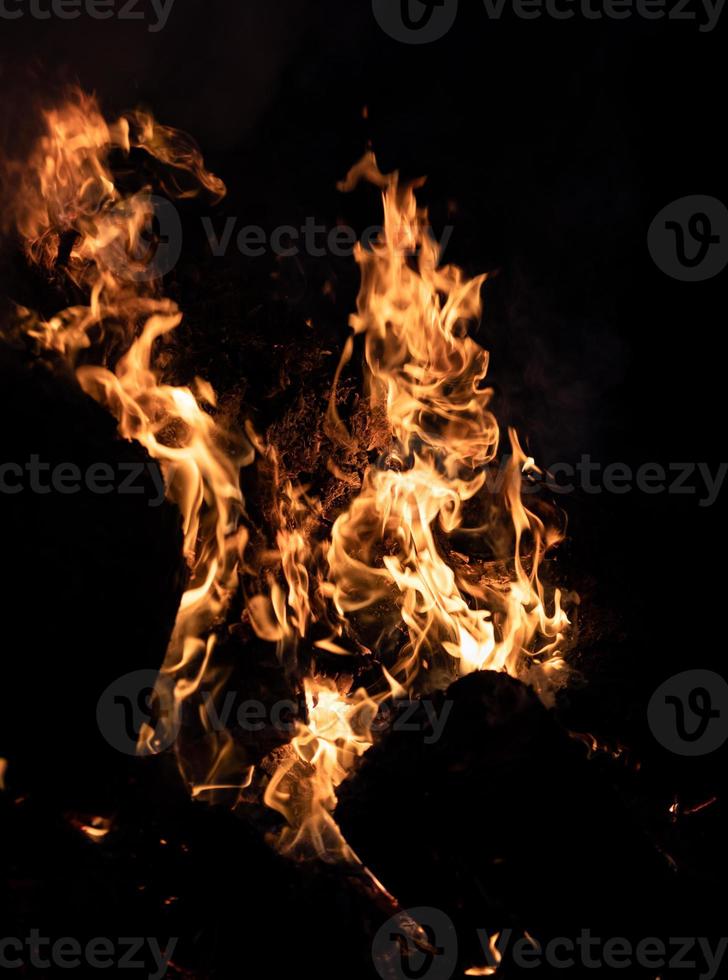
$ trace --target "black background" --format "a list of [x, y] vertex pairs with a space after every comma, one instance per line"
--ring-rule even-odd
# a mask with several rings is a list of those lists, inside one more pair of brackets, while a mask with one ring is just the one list
[[[230, 193], [212, 212], [216, 229], [232, 214], [242, 224], [299, 224], [309, 214], [330, 226], [343, 219], [359, 227], [379, 222], [378, 197], [362, 192], [342, 201], [334, 186], [371, 141], [383, 169], [430, 177], [421, 197], [430, 204], [435, 229], [450, 221], [455, 229], [446, 257], [471, 273], [498, 272], [485, 287], [485, 315], [476, 337], [490, 350], [497, 413], [502, 423], [514, 423], [538, 460], [576, 462], [583, 453], [603, 463], [707, 463], [713, 473], [724, 456], [724, 273], [704, 283], [675, 282], [656, 267], [646, 247], [647, 230], [655, 214], [670, 201], [689, 194], [724, 196], [724, 24], [707, 34], [692, 21], [617, 21], [488, 19], [481, 3], [462, 0], [456, 24], [443, 40], [419, 47], [400, 44], [382, 33], [366, 0], [242, 0], [177, 0], [165, 30], [150, 34], [145, 21], [0, 21], [2, 146], [26, 138], [39, 103], [56, 97], [68, 80], [96, 92], [107, 115], [142, 103], [160, 120], [193, 134]], [[628, 744], [645, 765], [642, 792], [664, 810], [677, 793], [688, 805], [722, 792], [724, 759], [678, 760], [657, 746], [646, 727], [645, 706], [657, 684], [680, 669], [724, 666], [724, 491], [712, 507], [700, 507], [695, 496], [575, 493], [560, 500], [571, 521], [565, 560], [596, 619], [610, 622], [577, 660], [588, 683], [567, 705], [582, 728]], [[344, 342], [358, 278], [352, 261], [248, 259], [233, 253], [212, 261], [200, 230], [199, 213], [188, 212], [187, 250], [169, 286], [189, 314], [185, 336], [200, 359], [194, 368], [223, 390], [241, 386], [251, 413], [268, 422], [260, 397], [276, 373], [281, 348], [306, 334], [305, 318], [321, 313], [328, 342]], [[697, 879], [719, 883], [725, 860], [720, 802], [687, 833]], [[248, 345], [246, 324], [266, 322], [266, 344]], [[3, 282], [5, 296], [22, 299], [23, 285]], [[335, 282], [334, 298], [320, 296], [325, 280]]]

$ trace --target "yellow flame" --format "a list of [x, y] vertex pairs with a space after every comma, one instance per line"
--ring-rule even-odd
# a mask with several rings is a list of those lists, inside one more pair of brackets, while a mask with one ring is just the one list
[[[492, 581], [475, 579], [453, 566], [441, 542], [463, 525], [463, 503], [488, 493], [485, 476], [499, 449], [500, 429], [489, 407], [492, 392], [485, 384], [489, 354], [468, 335], [468, 326], [480, 318], [483, 276], [468, 280], [459, 268], [439, 265], [440, 250], [427, 231], [427, 214], [418, 207], [414, 191], [422, 182], [402, 187], [397, 174], [381, 175], [372, 154], [367, 154], [339, 186], [349, 192], [363, 176], [383, 189], [384, 233], [371, 249], [356, 248], [362, 279], [356, 314], [350, 318], [354, 336], [363, 335], [367, 391], [372, 411], [385, 413], [392, 439], [387, 454], [364, 473], [360, 492], [334, 523], [329, 543], [313, 545], [301, 519], [303, 494], [288, 483], [283, 487], [278, 546], [288, 596], [276, 583], [270, 603], [278, 622], [278, 647], [295, 651], [304, 627], [318, 616], [311, 594], [328, 597], [335, 606], [327, 621], [341, 637], [351, 619], [391, 632], [404, 625], [409, 639], [384, 679], [389, 689], [375, 696], [311, 676], [304, 681], [309, 714], [293, 741], [290, 754], [270, 780], [265, 799], [288, 820], [278, 842], [286, 852], [356, 860], [332, 821], [336, 789], [371, 743], [371, 723], [382, 700], [444, 687], [457, 676], [481, 669], [504, 670], [531, 683], [545, 700], [565, 666], [560, 653], [568, 623], [557, 589], [549, 610], [538, 572], [544, 553], [560, 539], [560, 533], [523, 505], [522, 474], [535, 468], [512, 430], [502, 492], [488, 501], [489, 522], [472, 532], [491, 544], [494, 559], [507, 563], [508, 574]], [[342, 370], [355, 351], [352, 337], [345, 344], [327, 416], [328, 433], [346, 450], [355, 445], [336, 409], [335, 392]], [[333, 638], [315, 645], [332, 652], [346, 652]], [[364, 712], [368, 724], [354, 726]]]
[[502, 960], [502, 955], [498, 948], [498, 943], [500, 936], [500, 931], [489, 938], [489, 964], [481, 966], [474, 966], [465, 970], [465, 976], [492, 976], [497, 973], [499, 967]]
[[[364, 177], [383, 190], [384, 233], [370, 249], [356, 248], [362, 284], [327, 411], [326, 432], [345, 452], [357, 444], [337, 412], [335, 392], [345, 366], [362, 343], [370, 411], [387, 420], [390, 446], [357, 481], [330, 460], [329, 471], [359, 491], [322, 541], [322, 509], [307, 489], [279, 476], [276, 452], [249, 427], [235, 437], [221, 424], [213, 389], [199, 378], [189, 387], [165, 384], [154, 355], [183, 317], [152, 276], [147, 237], [153, 212], [148, 186], [126, 195], [117, 187], [110, 161], [112, 154], [148, 153], [163, 168], [162, 187], [170, 196], [187, 197], [203, 188], [218, 198], [225, 192], [221, 181], [206, 171], [192, 140], [137, 111], [108, 124], [94, 98], [75, 91], [66, 103], [44, 113], [44, 131], [28, 160], [8, 163], [4, 177], [14, 191], [3, 225], [19, 230], [27, 256], [54, 275], [66, 275], [87, 297], [87, 303], [63, 310], [45, 323], [25, 309], [18, 312], [22, 328], [69, 360], [83, 389], [116, 416], [122, 437], [139, 441], [162, 467], [168, 496], [179, 507], [190, 576], [158, 684], [163, 717], [174, 720], [181, 702], [207, 684], [220, 691], [226, 677], [216, 662], [213, 628], [226, 609], [248, 539], [238, 471], [258, 450], [271, 464], [278, 493], [274, 509], [275, 552], [266, 554], [268, 588], [247, 599], [246, 618], [260, 637], [276, 645], [281, 665], [292, 677], [302, 671], [298, 648], [303, 642], [334, 656], [371, 653], [361, 637], [407, 636], [394, 662], [384, 665], [376, 691], [357, 688], [349, 675], [335, 681], [311, 671], [302, 681], [307, 713], [265, 787], [265, 801], [286, 819], [277, 845], [288, 854], [357, 862], [333, 819], [337, 789], [372, 743], [372, 724], [383, 701], [443, 688], [459, 675], [482, 669], [503, 670], [530, 683], [545, 699], [564, 670], [562, 651], [568, 622], [557, 591], [548, 601], [539, 576], [541, 560], [560, 535], [522, 501], [523, 475], [536, 467], [512, 431], [503, 487], [493, 492], [486, 479], [502, 444], [487, 385], [488, 354], [468, 333], [481, 314], [482, 276], [470, 279], [455, 266], [444, 266], [414, 193], [423, 181], [401, 185], [397, 174], [382, 175], [372, 154], [367, 154], [339, 186], [348, 192]], [[238, 755], [231, 732], [210, 732], [204, 763], [180, 756], [181, 768], [195, 796], [249, 786], [255, 773]], [[448, 546], [454, 532], [474, 535], [490, 550], [497, 573], [473, 573]], [[485, 514], [481, 527], [464, 528], [464, 505], [471, 500]], [[98, 363], [78, 365], [78, 352], [99, 349]]]
[[93, 843], [97, 844], [102, 843], [111, 831], [112, 827], [112, 823], [110, 819], [101, 816], [87, 817], [82, 817], [78, 815], [69, 815], [69, 821], [73, 827], [83, 834]]
[[[5, 176], [15, 193], [5, 221], [19, 230], [28, 258], [55, 274], [63, 274], [88, 294], [88, 304], [70, 307], [45, 322], [21, 309], [21, 326], [39, 341], [62, 354], [75, 369], [80, 386], [117, 418], [120, 436], [138, 441], [161, 466], [168, 496], [180, 509], [190, 581], [180, 609], [158, 687], [168, 717], [173, 717], [181, 697], [196, 689], [182, 678], [175, 688], [175, 677], [201, 663], [207, 675], [214, 672], [205, 635], [223, 611], [236, 582], [236, 569], [247, 539], [240, 522], [245, 507], [239, 484], [239, 468], [252, 460], [253, 450], [241, 435], [234, 440], [213, 413], [216, 397], [210, 385], [198, 378], [192, 387], [165, 385], [155, 364], [155, 352], [183, 318], [174, 302], [160, 294], [160, 285], [149, 272], [150, 258], [147, 238], [153, 213], [148, 187], [126, 196], [117, 188], [110, 162], [111, 154], [144, 151], [164, 166], [163, 188], [174, 197], [189, 197], [202, 187], [218, 198], [226, 192], [221, 180], [206, 171], [199, 151], [186, 135], [156, 123], [148, 113], [131, 112], [114, 123], [105, 122], [95, 98], [75, 89], [61, 106], [43, 112], [44, 131], [27, 161], [8, 163]], [[78, 352], [99, 344], [101, 363], [77, 365]], [[108, 350], [124, 350], [113, 369], [105, 365]], [[194, 783], [195, 772], [186, 773]]]

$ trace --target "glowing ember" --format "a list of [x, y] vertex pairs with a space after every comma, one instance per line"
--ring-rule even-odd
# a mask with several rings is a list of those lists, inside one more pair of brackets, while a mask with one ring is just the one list
[[105, 840], [112, 828], [112, 824], [110, 820], [104, 817], [98, 816], [89, 818], [78, 815], [70, 815], [68, 819], [70, 824], [76, 829], [82, 833], [93, 843], [100, 843]]

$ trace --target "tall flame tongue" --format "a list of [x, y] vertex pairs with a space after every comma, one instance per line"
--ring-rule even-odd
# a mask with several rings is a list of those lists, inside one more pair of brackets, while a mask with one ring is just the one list
[[[370, 250], [356, 249], [363, 277], [352, 331], [364, 338], [367, 385], [371, 408], [385, 411], [391, 434], [390, 450], [364, 473], [361, 492], [335, 522], [317, 588], [332, 600], [341, 621], [340, 634], [352, 624], [377, 632], [381, 640], [404, 624], [408, 639], [385, 677], [389, 690], [375, 697], [317, 677], [305, 679], [309, 719], [300, 729], [289, 754], [268, 785], [266, 801], [286, 816], [288, 824], [278, 843], [286, 851], [302, 855], [313, 852], [330, 860], [355, 860], [332, 819], [337, 787], [371, 743], [371, 725], [382, 699], [442, 688], [458, 676], [479, 669], [504, 670], [531, 683], [545, 699], [564, 664], [559, 652], [568, 621], [556, 592], [549, 612], [538, 574], [544, 551], [559, 540], [558, 532], [525, 507], [521, 498], [523, 473], [533, 466], [510, 431], [511, 454], [500, 491], [491, 493], [486, 479], [501, 440], [497, 423], [488, 408], [491, 392], [484, 384], [489, 356], [467, 333], [468, 326], [480, 317], [483, 276], [469, 280], [454, 266], [438, 267], [440, 250], [427, 231], [427, 214], [418, 208], [414, 192], [421, 182], [401, 187], [397, 175], [381, 175], [373, 155], [367, 154], [339, 186], [350, 192], [363, 177], [383, 189], [384, 235]], [[488, 497], [486, 525], [470, 531], [489, 543], [501, 575], [477, 579], [453, 567], [446, 556], [448, 534], [462, 529], [463, 504], [480, 494]], [[319, 559], [318, 551], [304, 554], [299, 536], [279, 535], [291, 610], [310, 612], [309, 584], [317, 579], [304, 566]], [[352, 442], [331, 398], [329, 432], [345, 447]], [[294, 639], [284, 610], [279, 616], [281, 635]], [[345, 347], [339, 372], [354, 353], [354, 336]], [[318, 642], [328, 651], [345, 650]]]
[[[426, 686], [440, 686], [454, 676], [477, 669], [505, 669], [514, 675], [529, 675], [534, 661], [541, 663], [552, 653], [566, 623], [557, 595], [555, 612], [547, 614], [537, 571], [544, 548], [558, 539], [521, 502], [521, 474], [528, 460], [511, 432], [512, 457], [506, 473], [505, 494], [515, 533], [514, 578], [500, 595], [489, 595], [449, 567], [436, 540], [438, 533], [448, 534], [462, 526], [462, 505], [485, 488], [487, 465], [494, 460], [499, 444], [499, 426], [488, 408], [492, 392], [484, 386], [489, 354], [467, 335], [468, 325], [480, 317], [483, 276], [469, 280], [454, 266], [438, 268], [439, 248], [427, 231], [426, 214], [418, 209], [413, 185], [400, 189], [397, 175], [383, 176], [370, 153], [350, 173], [340, 188], [349, 191], [363, 175], [384, 188], [385, 233], [370, 252], [359, 247], [357, 259], [362, 269], [362, 288], [351, 324], [355, 333], [364, 335], [369, 392], [373, 406], [385, 408], [393, 439], [388, 457], [365, 474], [363, 491], [334, 527], [329, 562], [336, 606], [343, 614], [369, 607], [396, 586], [400, 594], [401, 615], [410, 635], [408, 645], [394, 671], [409, 688], [425, 667], [429, 674]], [[525, 571], [521, 545], [527, 535], [531, 539], [530, 574]], [[479, 533], [494, 540], [496, 528], [484, 527]]]
[[[218, 198], [226, 192], [221, 181], [206, 171], [199, 151], [185, 135], [158, 124], [145, 112], [130, 113], [111, 125], [105, 121], [94, 98], [74, 90], [65, 104], [44, 113], [45, 129], [28, 161], [9, 163], [4, 178], [10, 189], [9, 223], [20, 232], [28, 258], [55, 274], [63, 274], [90, 297], [87, 305], [71, 306], [44, 323], [27, 310], [21, 310], [24, 330], [69, 360], [83, 389], [116, 415], [121, 436], [139, 441], [162, 466], [168, 497], [180, 507], [190, 578], [158, 685], [164, 713], [169, 720], [204, 677], [213, 677], [212, 646], [205, 635], [220, 614], [235, 583], [237, 559], [246, 541], [240, 524], [243, 502], [239, 486], [239, 466], [252, 459], [252, 449], [241, 439], [237, 456], [230, 452], [231, 440], [207, 409], [217, 403], [211, 386], [197, 378], [193, 388], [165, 385], [153, 365], [155, 343], [175, 329], [183, 318], [175, 303], [161, 295], [150, 262], [148, 239], [154, 213], [148, 187], [126, 196], [116, 186], [109, 161], [112, 152], [127, 154], [141, 148], [165, 167], [164, 188], [177, 197], [189, 197], [203, 187]], [[121, 353], [114, 368], [77, 363], [80, 350], [99, 347], [102, 363]], [[152, 731], [141, 733], [149, 750], [155, 751]], [[206, 773], [188, 772], [190, 780], [205, 779]]]

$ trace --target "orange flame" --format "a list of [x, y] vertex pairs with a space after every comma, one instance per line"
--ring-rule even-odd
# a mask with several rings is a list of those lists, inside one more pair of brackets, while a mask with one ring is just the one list
[[[177, 197], [189, 197], [203, 187], [218, 198], [226, 192], [221, 180], [206, 171], [199, 151], [186, 135], [157, 124], [147, 113], [133, 112], [110, 124], [105, 121], [94, 98], [75, 90], [64, 104], [43, 113], [45, 130], [27, 161], [9, 163], [5, 179], [14, 190], [9, 218], [20, 234], [28, 258], [55, 274], [63, 274], [89, 295], [88, 305], [71, 306], [44, 323], [27, 310], [19, 310], [22, 326], [33, 337], [62, 354], [75, 369], [80, 386], [117, 418], [120, 436], [139, 441], [162, 468], [168, 497], [179, 507], [190, 575], [159, 683], [159, 692], [169, 718], [204, 676], [213, 675], [212, 645], [204, 636], [219, 617], [236, 582], [236, 568], [247, 538], [240, 522], [244, 507], [239, 482], [239, 467], [252, 460], [252, 449], [244, 438], [237, 438], [238, 451], [230, 452], [231, 438], [213, 414], [217, 400], [211, 386], [198, 378], [192, 388], [166, 385], [154, 365], [155, 346], [180, 324], [182, 316], [175, 303], [161, 294], [150, 267], [148, 236], [153, 214], [148, 187], [125, 197], [116, 186], [109, 159], [113, 153], [129, 154], [132, 149], [143, 150], [167, 168], [162, 186]], [[118, 347], [125, 351], [112, 370], [103, 364], [77, 366], [78, 352], [100, 344], [102, 362]], [[144, 730], [142, 740], [151, 752], [153, 732]]]
[[[544, 551], [559, 539], [521, 501], [521, 474], [529, 463], [514, 433], [510, 434], [513, 455], [506, 474], [505, 501], [514, 528], [513, 577], [498, 596], [457, 574], [445, 559], [436, 539], [439, 533], [449, 534], [462, 526], [462, 505], [484, 489], [487, 465], [495, 458], [499, 442], [498, 424], [488, 408], [492, 392], [484, 384], [489, 356], [467, 333], [467, 325], [480, 318], [483, 276], [468, 280], [456, 266], [438, 267], [440, 249], [427, 232], [427, 216], [417, 206], [413, 185], [400, 188], [397, 175], [383, 176], [369, 153], [339, 186], [348, 191], [365, 175], [384, 188], [385, 233], [369, 252], [359, 246], [356, 258], [362, 268], [362, 286], [351, 328], [364, 336], [371, 404], [385, 407], [393, 442], [388, 457], [365, 473], [363, 491], [334, 525], [329, 563], [336, 607], [342, 614], [366, 608], [398, 589], [402, 619], [409, 630], [409, 641], [393, 673], [410, 689], [426, 662], [430, 685], [441, 686], [448, 678], [477, 669], [505, 669], [515, 676], [529, 676], [545, 691], [544, 677], [562, 665], [551, 660], [567, 623], [556, 592], [554, 611], [547, 613], [537, 570]], [[532, 541], [531, 570], [526, 573], [522, 545], [527, 534]], [[490, 527], [478, 530], [487, 538]], [[387, 553], [378, 558], [383, 543]]]
[[[489, 356], [466, 332], [469, 324], [480, 319], [483, 276], [468, 280], [455, 266], [439, 267], [439, 248], [428, 233], [427, 214], [418, 207], [414, 192], [421, 182], [401, 187], [397, 174], [381, 175], [373, 155], [368, 153], [339, 186], [349, 192], [363, 176], [383, 189], [384, 234], [369, 252], [359, 245], [355, 254], [363, 275], [356, 313], [350, 320], [355, 335], [363, 335], [370, 405], [386, 414], [392, 438], [388, 454], [364, 473], [361, 491], [334, 523], [329, 543], [314, 547], [296, 527], [279, 533], [280, 562], [288, 587], [287, 607], [277, 585], [271, 601], [280, 626], [279, 638], [289, 639], [314, 617], [311, 592], [333, 601], [336, 637], [316, 645], [332, 652], [348, 652], [336, 644], [353, 618], [383, 634], [404, 624], [409, 638], [385, 679], [389, 690], [376, 696], [312, 676], [304, 681], [309, 714], [292, 743], [290, 754], [267, 785], [266, 802], [287, 818], [278, 844], [287, 852], [349, 861], [356, 860], [332, 819], [336, 790], [371, 743], [371, 723], [385, 698], [443, 688], [459, 675], [482, 669], [503, 670], [532, 684], [546, 701], [566, 666], [560, 654], [568, 624], [557, 589], [549, 611], [538, 568], [546, 551], [560, 540], [560, 533], [523, 505], [522, 475], [534, 466], [512, 432], [501, 500], [490, 499], [489, 523], [470, 532], [491, 543], [493, 554], [510, 572], [492, 581], [475, 579], [450, 564], [441, 540], [462, 527], [463, 503], [487, 492], [487, 469], [497, 455], [500, 438], [497, 422], [488, 407], [492, 392], [484, 386]], [[352, 337], [344, 349], [328, 411], [329, 434], [345, 448], [354, 444], [335, 407], [335, 386], [354, 349]], [[283, 496], [302, 500], [289, 482]]]
[[[276, 843], [285, 853], [358, 863], [333, 819], [337, 789], [372, 743], [372, 724], [383, 701], [443, 688], [458, 676], [479, 669], [503, 670], [528, 682], [546, 699], [564, 672], [563, 650], [568, 621], [557, 589], [548, 601], [538, 571], [546, 551], [560, 539], [559, 531], [523, 504], [523, 475], [535, 468], [512, 432], [503, 488], [492, 492], [487, 479], [502, 442], [485, 381], [489, 354], [468, 335], [468, 326], [480, 318], [483, 275], [469, 280], [459, 268], [439, 265], [440, 253], [414, 194], [423, 181], [401, 186], [397, 174], [382, 175], [368, 153], [339, 187], [348, 192], [364, 177], [383, 189], [384, 233], [371, 249], [357, 248], [362, 285], [327, 413], [327, 432], [345, 449], [355, 444], [336, 408], [335, 387], [359, 337], [363, 339], [367, 392], [372, 410], [388, 420], [389, 450], [363, 474], [359, 491], [322, 541], [320, 506], [306, 489], [279, 477], [274, 529], [278, 574], [268, 571], [268, 594], [248, 598], [246, 616], [260, 638], [276, 644], [281, 665], [292, 674], [300, 670], [299, 645], [305, 641], [332, 655], [371, 651], [357, 636], [371, 637], [370, 646], [405, 631], [406, 640], [375, 691], [356, 688], [350, 675], [334, 680], [311, 673], [302, 680], [308, 713], [267, 782], [264, 801], [286, 819]], [[276, 453], [250, 430], [234, 438], [221, 426], [212, 387], [198, 379], [191, 388], [167, 385], [155, 364], [155, 350], [183, 317], [150, 272], [148, 236], [153, 211], [148, 187], [126, 196], [116, 187], [110, 156], [143, 151], [164, 167], [163, 188], [172, 196], [187, 197], [202, 188], [221, 197], [225, 186], [205, 169], [199, 151], [188, 138], [137, 111], [107, 124], [93, 98], [76, 91], [67, 103], [44, 114], [45, 130], [27, 162], [11, 162], [4, 177], [15, 191], [5, 222], [19, 231], [28, 257], [54, 275], [63, 274], [89, 297], [86, 304], [67, 308], [46, 322], [21, 309], [23, 329], [72, 363], [82, 388], [116, 416], [121, 437], [138, 440], [163, 469], [168, 497], [179, 506], [190, 576], [160, 678], [159, 693], [168, 718], [205, 683], [219, 690], [226, 680], [216, 663], [214, 627], [227, 607], [247, 541], [238, 469], [253, 459], [254, 447], [277, 467]], [[210, 746], [204, 764], [181, 756], [180, 765], [194, 795], [251, 785], [254, 769], [238, 758], [231, 732], [210, 732]], [[491, 549], [492, 562], [477, 574], [457, 559], [448, 542], [454, 532], [472, 534]], [[464, 504], [477, 501], [486, 517], [478, 528], [464, 528]], [[101, 351], [100, 364], [78, 366], [78, 353], [93, 346]], [[141, 739], [153, 751], [152, 731]], [[331, 460], [330, 472], [345, 478]]]
[[474, 966], [465, 970], [465, 976], [492, 976], [498, 972], [499, 965], [502, 961], [502, 954], [498, 948], [498, 944], [500, 937], [500, 931], [489, 938], [488, 943], [488, 965]]

